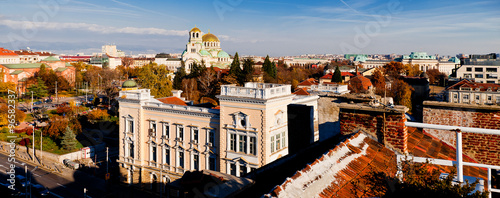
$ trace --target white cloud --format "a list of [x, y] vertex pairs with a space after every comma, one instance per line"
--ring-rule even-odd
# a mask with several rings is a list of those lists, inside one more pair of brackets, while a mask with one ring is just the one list
[[148, 28], [126, 27], [116, 27], [99, 25], [95, 24], [81, 23], [69, 23], [47, 22], [18, 21], [4, 19], [0, 19], [0, 25], [6, 26], [12, 29], [34, 29], [57, 30], [83, 30], [100, 33], [106, 34], [123, 33], [127, 34], [150, 35], [178, 36], [184, 36], [188, 35], [188, 30], [170, 30], [158, 28]]

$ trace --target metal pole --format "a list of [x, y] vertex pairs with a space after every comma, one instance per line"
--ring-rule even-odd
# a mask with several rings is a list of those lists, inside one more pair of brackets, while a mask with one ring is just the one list
[[25, 175], [26, 179], [25, 184], [25, 190], [26, 198], [28, 197], [28, 193], [27, 188], [28, 190], [27, 184], [28, 180], [27, 182], [27, 176], [28, 178], [27, 173], [27, 167], [25, 164]]
[[488, 185], [488, 189], [487, 189], [489, 192], [489, 196], [487, 197], [491, 198], [492, 197], [491, 188], [492, 190], [491, 183], [491, 179], [492, 179], [491, 175], [492, 177], [491, 172], [491, 168], [488, 168], [487, 175]]
[[33, 152], [33, 161], [35, 161], [35, 129], [33, 124], [32, 126], [32, 130], [33, 140], [32, 138], [33, 142], [32, 140]]
[[31, 91], [31, 111], [33, 114], [33, 91]]
[[108, 153], [109, 147], [106, 147], [106, 173], [108, 173]]
[[55, 90], [56, 98], [57, 102], [59, 102], [58, 98], [57, 89], [57, 83], [59, 82], [55, 81]]
[[456, 153], [457, 169], [457, 173], [458, 181], [461, 183], [463, 183], [463, 170], [462, 151], [462, 134], [460, 130], [456, 130]]
[[42, 136], [42, 132], [40, 129], [40, 164], [42, 164], [43, 154], [43, 143], [42, 145], [43, 140]]
[[87, 97], [88, 87], [88, 82], [85, 82], [86, 86], [85, 93], [86, 93], [85, 97], [86, 101], [85, 100], [86, 104], [88, 101]]

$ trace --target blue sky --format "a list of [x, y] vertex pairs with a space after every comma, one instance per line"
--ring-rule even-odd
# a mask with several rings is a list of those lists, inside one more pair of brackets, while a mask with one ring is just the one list
[[413, 51], [425, 51], [430, 54], [453, 55], [460, 53], [483, 53], [500, 52], [500, 2], [496, 0], [476, 1], [432, 1], [428, 0], [418, 1], [394, 0], [390, 1], [374, 0], [359, 1], [355, 0], [309, 1], [256, 1], [234, 0], [184, 1], [148, 0], [137, 1], [125, 0], [43, 0], [39, 1], [27, 0], [0, 0], [0, 36], [0, 46], [10, 49], [30, 48], [36, 50], [68, 54], [82, 52], [86, 53], [99, 52], [103, 44], [113, 43], [128, 54], [168, 52], [166, 53], [182, 53], [188, 38], [188, 31], [196, 25], [204, 32], [209, 31], [219, 37], [223, 49], [231, 54], [238, 52], [243, 55], [267, 55], [276, 56], [309, 54], [382, 53], [408, 54]]

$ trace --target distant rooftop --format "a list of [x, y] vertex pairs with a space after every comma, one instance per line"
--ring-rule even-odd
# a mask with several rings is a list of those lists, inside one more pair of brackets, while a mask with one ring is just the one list
[[244, 87], [233, 85], [221, 85], [221, 91], [220, 96], [227, 96], [242, 97], [260, 99], [269, 99], [277, 97], [290, 96], [291, 94], [291, 85], [282, 84], [262, 83], [250, 82], [246, 82]]

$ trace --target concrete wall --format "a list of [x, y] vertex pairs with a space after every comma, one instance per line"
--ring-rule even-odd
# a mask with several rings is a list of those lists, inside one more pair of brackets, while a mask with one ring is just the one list
[[[461, 104], [442, 102], [438, 102], [424, 101], [423, 118], [423, 123], [446, 125], [481, 128], [492, 129], [500, 129], [500, 106]], [[487, 135], [471, 133], [463, 133], [462, 137], [463, 149], [463, 153], [481, 163], [495, 165], [500, 165], [500, 135]], [[429, 129], [424, 129], [425, 132], [438, 138], [453, 147], [455, 147], [456, 141], [456, 137], [455, 132]]]

